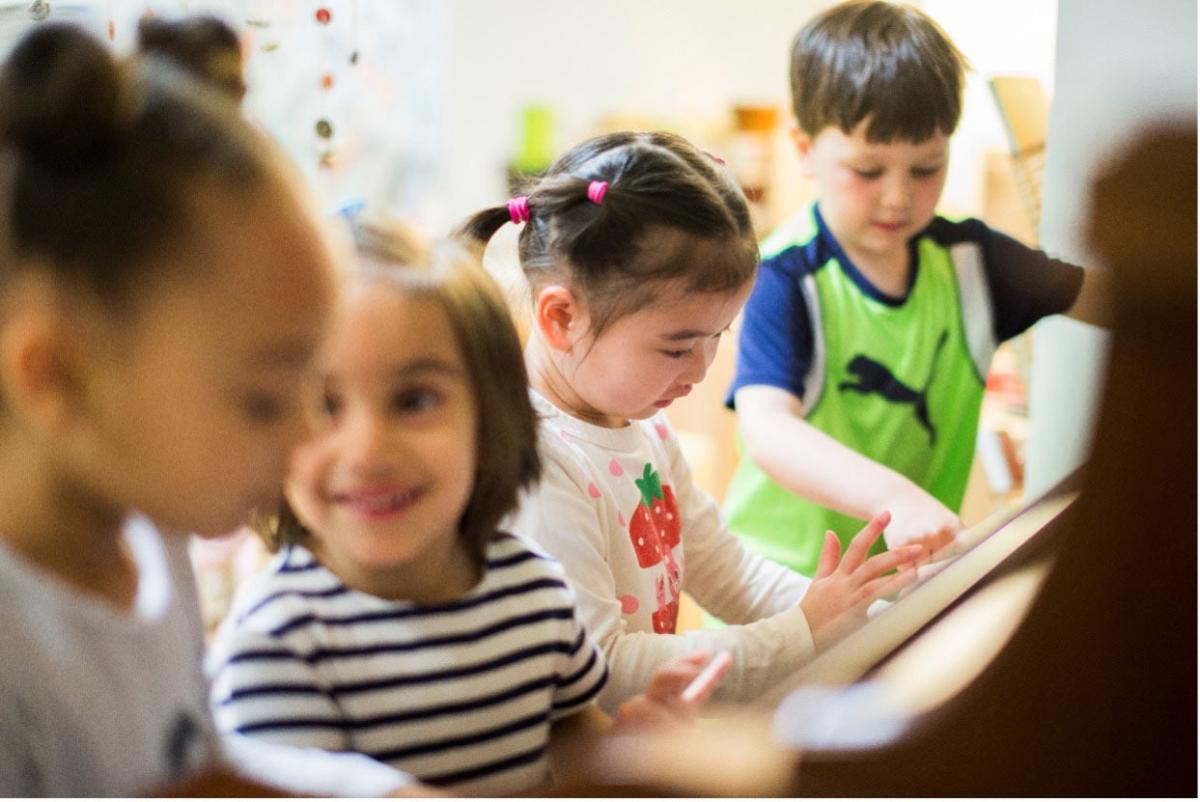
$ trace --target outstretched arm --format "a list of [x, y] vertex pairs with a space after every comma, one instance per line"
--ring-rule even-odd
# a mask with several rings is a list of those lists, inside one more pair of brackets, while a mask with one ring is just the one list
[[749, 385], [736, 391], [739, 425], [749, 457], [782, 487], [816, 503], [853, 517], [868, 520], [886, 508], [892, 515], [884, 537], [890, 547], [911, 543], [924, 546], [930, 553], [951, 541], [963, 525], [956, 514], [928, 493], [901, 474], [858, 453], [805, 421], [802, 402], [789, 391], [765, 385]]
[[1107, 273], [1100, 269], [1085, 269], [1081, 289], [1073, 305], [1065, 312], [1066, 316], [1078, 321], [1106, 328], [1112, 326], [1111, 313], [1110, 281]]

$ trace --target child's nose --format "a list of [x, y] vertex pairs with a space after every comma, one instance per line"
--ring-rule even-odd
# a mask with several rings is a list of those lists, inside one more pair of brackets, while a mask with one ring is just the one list
[[353, 417], [346, 427], [343, 438], [344, 453], [352, 463], [369, 463], [376, 459], [386, 443], [386, 433], [384, 423], [377, 415], [362, 413]]
[[912, 196], [912, 182], [908, 177], [902, 175], [893, 177], [885, 183], [882, 199], [884, 207], [901, 209], [907, 207]]
[[685, 371], [679, 378], [691, 385], [700, 382], [705, 376], [716, 355], [718, 339], [707, 340], [701, 347], [696, 348], [688, 361]]

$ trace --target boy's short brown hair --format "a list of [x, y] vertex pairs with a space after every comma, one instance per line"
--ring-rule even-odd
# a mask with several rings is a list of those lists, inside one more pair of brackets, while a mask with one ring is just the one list
[[870, 118], [866, 138], [872, 142], [910, 141], [923, 142], [939, 132], [949, 137], [959, 122], [966, 59], [940, 27], [924, 13], [912, 7], [879, 0], [853, 0], [828, 9], [804, 26], [793, 40], [790, 75], [794, 110], [799, 127], [812, 137], [831, 124], [848, 135], [866, 118]]
[[[398, 220], [359, 214], [352, 221], [352, 232], [360, 263], [349, 280], [391, 284], [411, 296], [435, 302], [446, 312], [466, 365], [476, 402], [476, 480], [459, 524], [459, 535], [470, 553], [481, 561], [487, 544], [503, 517], [515, 508], [520, 490], [536, 481], [541, 472], [537, 446], [537, 419], [528, 395], [528, 384], [520, 342], [506, 302], [499, 288], [481, 266], [480, 254], [458, 243], [446, 242], [432, 249]], [[285, 500], [276, 515], [255, 522], [255, 527], [272, 552], [289, 543], [303, 543], [309, 535]]]

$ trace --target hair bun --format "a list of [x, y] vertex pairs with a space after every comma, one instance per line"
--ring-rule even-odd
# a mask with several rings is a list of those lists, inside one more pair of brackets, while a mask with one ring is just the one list
[[47, 160], [76, 162], [97, 156], [116, 141], [120, 127], [121, 74], [118, 64], [102, 42], [79, 27], [68, 23], [43, 23], [32, 29], [14, 48], [0, 71], [0, 131], [3, 139], [29, 155]]

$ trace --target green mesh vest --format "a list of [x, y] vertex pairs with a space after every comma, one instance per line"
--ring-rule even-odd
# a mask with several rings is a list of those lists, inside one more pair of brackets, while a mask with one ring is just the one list
[[[896, 307], [864, 295], [835, 257], [815, 266], [799, 280], [814, 332], [813, 354], [802, 400], [808, 422], [862, 454], [901, 473], [955, 511], [961, 505], [974, 454], [985, 375], [995, 347], [981, 248], [973, 241], [946, 247], [923, 235], [916, 240], [917, 274], [907, 299]], [[844, 547], [865, 523], [805, 500], [781, 488], [741, 451], [743, 456], [728, 489], [725, 504], [730, 527], [755, 550], [806, 575], [814, 574], [826, 528], [836, 532]], [[803, 246], [819, 233], [811, 210], [786, 232], [779, 231], [764, 243], [764, 259], [794, 246]], [[882, 538], [873, 551], [883, 550]]]

